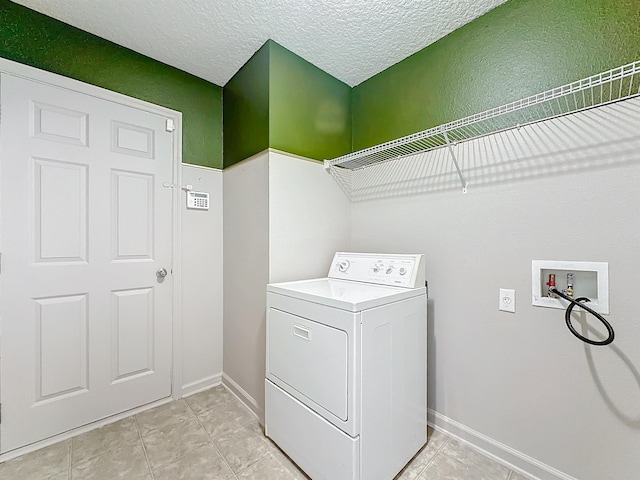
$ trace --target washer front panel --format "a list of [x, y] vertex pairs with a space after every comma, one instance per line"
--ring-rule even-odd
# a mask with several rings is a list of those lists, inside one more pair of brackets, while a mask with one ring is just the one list
[[[353, 437], [359, 434], [360, 424], [356, 414], [357, 404], [360, 398], [360, 313], [355, 313], [271, 292], [267, 292], [266, 359], [266, 378], [344, 432]], [[346, 368], [346, 395], [343, 387], [339, 385], [337, 394], [330, 392], [322, 392], [318, 398], [311, 397], [323, 386], [311, 378], [305, 378], [305, 372], [324, 369], [327, 355], [332, 355], [337, 351], [341, 357], [339, 361], [329, 360], [330, 367], [339, 377]], [[310, 330], [311, 342], [322, 340], [327, 351], [324, 357], [320, 351], [313, 352], [314, 347], [302, 346], [307, 341], [293, 334], [292, 330], [295, 325]], [[304, 350], [309, 349], [303, 354], [307, 357], [301, 364], [298, 358], [288, 350], [277, 352], [272, 350], [289, 346], [279, 345], [283, 340], [273, 336], [281, 334], [289, 338], [284, 343], [299, 344], [296, 348]], [[325, 330], [332, 333], [324, 338], [318, 338], [315, 332]], [[326, 346], [329, 337], [336, 342], [337, 346]], [[294, 369], [302, 365], [304, 371], [293, 372]], [[305, 336], [304, 330], [299, 330], [295, 333]], [[342, 407], [346, 401], [346, 417]], [[276, 326], [272, 325], [273, 320], [281, 325]], [[285, 318], [290, 324], [286, 328]], [[346, 339], [346, 360], [344, 345]], [[282, 364], [286, 362], [290, 364], [286, 367]], [[337, 383], [342, 384], [341, 378]], [[345, 366], [339, 366], [344, 362]]]
[[270, 344], [268, 357], [269, 373], [285, 383], [294, 390], [318, 403], [341, 420], [347, 421], [348, 383], [348, 337], [347, 332], [272, 308], [270, 308], [268, 325]]

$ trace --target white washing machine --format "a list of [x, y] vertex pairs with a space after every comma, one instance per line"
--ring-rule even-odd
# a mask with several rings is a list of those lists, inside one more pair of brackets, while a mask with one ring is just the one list
[[423, 255], [394, 255], [339, 252], [335, 254], [327, 278], [272, 284], [267, 285], [267, 328], [265, 402], [265, 433], [314, 480], [392, 480], [426, 442], [427, 393], [427, 301]]

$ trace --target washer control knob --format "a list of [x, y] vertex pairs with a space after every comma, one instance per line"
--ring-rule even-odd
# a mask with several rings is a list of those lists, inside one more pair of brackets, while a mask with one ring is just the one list
[[388, 267], [386, 271], [386, 274], [391, 274], [393, 271], [393, 267]]
[[401, 275], [405, 275], [406, 273], [406, 268], [402, 267], [399, 270], [399, 274]]
[[385, 265], [380, 261], [378, 261], [372, 265], [372, 269], [373, 273], [378, 273], [385, 269]]
[[343, 273], [347, 271], [349, 269], [350, 263], [348, 260], [344, 260], [338, 263], [338, 270]]

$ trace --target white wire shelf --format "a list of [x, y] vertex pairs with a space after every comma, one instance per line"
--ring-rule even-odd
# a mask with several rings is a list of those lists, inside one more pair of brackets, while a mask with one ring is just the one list
[[640, 95], [640, 60], [574, 82], [454, 121], [336, 158], [324, 161], [325, 168], [331, 173], [336, 169], [358, 170], [373, 165], [444, 147], [449, 147], [449, 152], [465, 192], [466, 182], [458, 165], [452, 145], [507, 130], [582, 111]]

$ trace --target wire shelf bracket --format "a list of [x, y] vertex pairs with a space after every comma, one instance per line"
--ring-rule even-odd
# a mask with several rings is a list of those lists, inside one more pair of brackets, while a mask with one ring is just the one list
[[448, 135], [446, 129], [443, 133], [447, 146], [448, 150], [453, 162], [456, 169], [457, 174], [462, 184], [463, 194], [467, 194], [467, 183], [462, 173], [454, 151]]
[[448, 149], [465, 194], [467, 190], [467, 183], [453, 149], [458, 143], [513, 129], [616, 102], [640, 95], [640, 60], [556, 88], [419, 132], [332, 159], [324, 161], [324, 167], [336, 180], [338, 176], [337, 167], [342, 172], [346, 170], [358, 170], [387, 161], [398, 159], [444, 147]]

